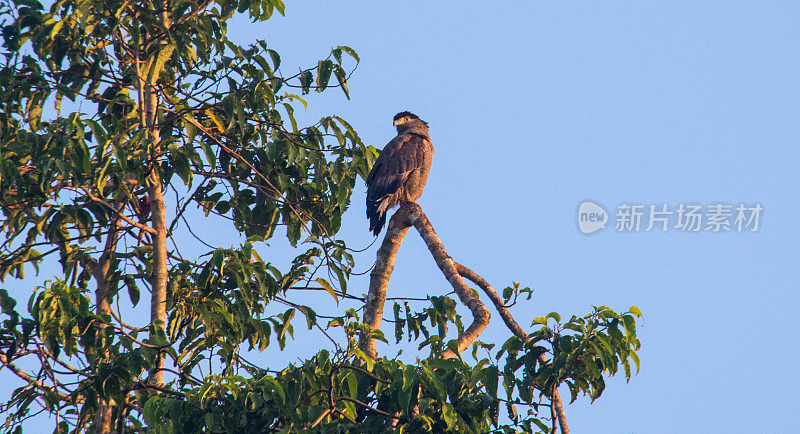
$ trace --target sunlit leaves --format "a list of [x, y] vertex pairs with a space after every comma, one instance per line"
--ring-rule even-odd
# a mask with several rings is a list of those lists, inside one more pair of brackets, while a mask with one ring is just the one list
[[202, 386], [187, 391], [185, 399], [153, 397], [145, 404], [144, 419], [153, 427], [174, 428], [178, 431], [196, 430], [200, 427], [245, 432], [261, 430], [268, 426], [288, 431], [303, 430], [316, 421], [315, 427], [320, 430], [336, 430], [344, 432], [381, 432], [393, 429], [403, 432], [487, 432], [491, 430], [493, 400], [480, 393], [484, 369], [472, 368], [455, 360], [423, 362], [420, 366], [405, 365], [397, 361], [379, 359], [368, 369], [349, 360], [337, 360], [335, 356], [322, 349], [316, 356], [299, 366], [292, 365], [278, 373], [261, 372], [250, 378], [235, 376], [208, 376]]
[[550, 361], [537, 372], [546, 374], [538, 378], [532, 374], [530, 363], [516, 362], [521, 342], [512, 338], [503, 348], [498, 357], [507, 350], [516, 367], [526, 366], [526, 381], [508, 384], [512, 389], [516, 385], [520, 392], [532, 387], [548, 390], [554, 384], [567, 383], [574, 401], [580, 392], [590, 395], [591, 400], [597, 399], [602, 393], [605, 387], [604, 376], [616, 374], [621, 364], [624, 369], [625, 377], [629, 380], [632, 374], [629, 361], [634, 361], [637, 373], [639, 369], [639, 360], [636, 352], [640, 347], [640, 343], [636, 336], [635, 318], [642, 316], [639, 310], [635, 305], [626, 313], [620, 314], [605, 306], [595, 307], [592, 313], [583, 317], [573, 316], [563, 324], [559, 315], [553, 312], [543, 317], [538, 317], [533, 320], [533, 325], [540, 327], [531, 334], [531, 343], [548, 342], [551, 347]]
[[[262, 39], [244, 47], [226, 38], [228, 19], [238, 12], [258, 21], [285, 11], [281, 0], [169, 1], [158, 7], [146, 2], [61, 0], [44, 7], [33, 0], [16, 0], [13, 9], [1, 5], [6, 62], [0, 69], [0, 234], [0, 280], [25, 277], [26, 265], [38, 267], [48, 254], [57, 259], [62, 271], [32, 294], [24, 315], [8, 292], [0, 289], [0, 349], [11, 365], [27, 355], [40, 372], [12, 395], [8, 428], [25, 419], [37, 402], [60, 417], [60, 432], [88, 430], [101, 403], [113, 402], [123, 430], [166, 432], [239, 432], [323, 430], [333, 432], [478, 432], [546, 429], [538, 415], [554, 385], [566, 383], [575, 397], [580, 391], [596, 398], [604, 388], [604, 376], [623, 370], [628, 379], [638, 367], [635, 309], [620, 315], [604, 307], [566, 322], [555, 312], [536, 319], [529, 341], [511, 338], [496, 351], [493, 343], [475, 342], [472, 354], [475, 364], [438, 358], [464, 329], [455, 299], [432, 295], [420, 306], [405, 302], [394, 304], [395, 339], [413, 341], [431, 356], [411, 364], [367, 356], [357, 345], [359, 336], [371, 336], [388, 344], [384, 333], [361, 323], [355, 308], [329, 318], [291, 300], [296, 290], [315, 290], [337, 302], [361, 295], [347, 286], [355, 263], [344, 242], [335, 238], [357, 182], [368, 174], [379, 152], [363, 143], [353, 126], [337, 115], [325, 116], [309, 125], [300, 121], [312, 94], [338, 89], [349, 99], [348, 79], [361, 59], [351, 47], [339, 46], [302, 66], [282, 64], [281, 56]], [[169, 246], [167, 324], [128, 324], [117, 315], [120, 300], [146, 312], [156, 268], [152, 238], [153, 202], [147, 187], [156, 178], [173, 195], [166, 208], [177, 217], [166, 229], [171, 240], [194, 223], [183, 214], [230, 223], [242, 238], [192, 258], [184, 258], [180, 240]], [[247, 351], [281, 351], [294, 338], [296, 324], [330, 334], [334, 351], [321, 350], [309, 360], [277, 367], [255, 366], [244, 359]], [[294, 260], [261, 258], [266, 242], [286, 235]], [[166, 359], [172, 382], [154, 389], [148, 378], [158, 358]], [[533, 293], [515, 283], [502, 292], [509, 307]], [[510, 424], [503, 425], [500, 408], [505, 406]]]
[[[21, 319], [13, 308], [2, 332], [17, 337], [2, 342], [10, 357], [37, 338], [53, 359], [63, 354], [79, 359], [86, 368], [79, 415], [87, 420], [110, 388], [130, 392], [150, 365], [162, 349], [175, 362], [180, 387], [197, 381], [191, 378], [200, 362], [214, 357], [226, 364], [225, 375], [241, 368], [240, 347], [264, 351], [271, 345], [281, 349], [294, 334], [293, 321], [300, 312], [309, 328], [317, 326], [316, 313], [308, 306], [291, 307], [278, 313], [266, 307], [304, 280], [321, 284], [334, 298], [345, 292], [353, 260], [342, 241], [334, 239], [358, 176], [364, 177], [376, 155], [340, 117], [327, 117], [307, 127], [295, 119], [295, 109], [309, 104], [296, 94], [338, 86], [348, 96], [347, 79], [359, 56], [346, 46], [324, 54], [297, 75], [283, 75], [280, 55], [261, 40], [242, 47], [227, 39], [227, 20], [238, 11], [260, 21], [286, 10], [281, 0], [219, 0], [210, 2], [168, 1], [166, 15], [149, 3], [64, 0], [45, 7], [36, 1], [16, 0], [12, 9], [1, 5], [6, 62], [0, 70], [0, 203], [3, 211], [0, 280], [25, 277], [26, 265], [38, 266], [48, 254], [59, 257], [63, 277], [31, 298], [31, 319]], [[249, 241], [237, 249], [216, 249], [192, 262], [171, 251], [167, 327], [134, 327], [96, 313], [99, 303], [92, 291], [102, 283], [112, 304], [122, 290], [136, 307], [147, 297], [154, 265], [150, 233], [150, 200], [145, 187], [156, 171], [164, 188], [186, 189], [192, 193], [178, 201], [182, 212], [196, 208], [228, 220]], [[282, 225], [298, 257], [282, 270], [261, 258], [252, 244], [270, 239]], [[35, 397], [52, 392], [42, 387], [29, 389], [18, 398], [20, 418]], [[169, 406], [166, 401], [145, 411], [151, 416]], [[224, 427], [216, 416], [208, 416], [209, 427]], [[101, 257], [111, 269], [104, 275], [97, 268]], [[182, 231], [184, 225], [172, 224], [168, 230]], [[351, 402], [342, 411], [355, 415]], [[30, 335], [34, 323], [40, 335]], [[128, 369], [127, 377], [114, 369]]]

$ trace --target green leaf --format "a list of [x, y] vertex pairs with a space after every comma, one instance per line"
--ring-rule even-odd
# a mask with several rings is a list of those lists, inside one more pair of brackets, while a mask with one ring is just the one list
[[551, 427], [550, 427], [545, 424], [540, 420], [537, 418], [532, 418], [533, 421], [539, 429], [540, 429], [545, 433], [550, 433], [551, 431]]
[[358, 380], [354, 372], [350, 371], [346, 376], [350, 397], [354, 398], [358, 398]]
[[316, 278], [315, 281], [321, 285], [334, 299], [338, 304], [339, 299], [334, 289], [330, 284], [329, 282], [322, 278]]
[[635, 320], [633, 316], [629, 315], [623, 315], [622, 317], [625, 330], [626, 330], [626, 334], [629, 339], [636, 337], [636, 329]]
[[442, 407], [442, 416], [444, 420], [447, 425], [447, 429], [452, 430], [458, 425], [459, 419], [458, 414], [452, 404], [448, 403], [444, 403]]
[[560, 323], [561, 321], [561, 315], [556, 312], [551, 312], [547, 314], [546, 318], [553, 318], [556, 322]]
[[640, 363], [639, 358], [636, 352], [632, 350], [628, 352], [628, 356], [634, 361], [636, 368], [636, 372], [638, 375], [640, 368]]
[[96, 158], [98, 158], [103, 155], [106, 148], [107, 142], [106, 132], [99, 123], [95, 121], [90, 119], [86, 119], [85, 122], [90, 128], [92, 132], [94, 142], [98, 144], [97, 150], [95, 154]]
[[345, 52], [353, 58], [356, 62], [360, 62], [360, 59], [358, 55], [355, 50], [354, 50], [348, 46], [338, 46], [337, 48]]
[[128, 289], [129, 296], [132, 304], [135, 306], [137, 305], [140, 299], [140, 291], [138, 287], [134, 278], [130, 275], [124, 275], [124, 281]]
[[208, 161], [211, 167], [211, 169], [215, 169], [217, 164], [216, 155], [214, 151], [208, 143], [202, 142], [201, 146]]
[[164, 45], [158, 52], [154, 59], [152, 56], [148, 61], [145, 67], [145, 71], [147, 71], [147, 83], [154, 83], [157, 78], [159, 78], [163, 68], [167, 61], [171, 56], [175, 48], [175, 45]]
[[350, 99], [350, 95], [349, 90], [347, 83], [347, 75], [346, 71], [342, 68], [337, 65], [334, 70], [334, 73], [341, 88], [343, 92], [348, 100]]
[[393, 309], [395, 325], [395, 331], [396, 343], [400, 342], [403, 336], [403, 329], [405, 324], [405, 320], [400, 317], [400, 312], [401, 308], [399, 304], [395, 302], [393, 305]]
[[302, 71], [299, 77], [300, 82], [303, 95], [309, 93], [311, 86], [313, 82], [313, 75], [310, 71]]
[[280, 400], [281, 405], [285, 404], [286, 400], [286, 396], [283, 388], [274, 377], [268, 375], [263, 377], [263, 381], [267, 382], [275, 393], [276, 393]]
[[499, 371], [497, 366], [490, 366], [485, 368], [481, 372], [481, 379], [486, 386], [486, 390], [492, 398], [497, 398], [498, 383], [499, 377]]
[[316, 78], [317, 92], [323, 92], [328, 85], [334, 65], [331, 60], [325, 59], [327, 60], [320, 60], [318, 63], [317, 80]]
[[505, 288], [504, 289], [502, 295], [505, 302], [508, 302], [512, 296], [513, 294], [514, 288], [512, 287], [507, 287]]

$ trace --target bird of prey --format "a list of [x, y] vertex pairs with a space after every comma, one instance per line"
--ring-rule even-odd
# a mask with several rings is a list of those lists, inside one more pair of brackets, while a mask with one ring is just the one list
[[430, 169], [434, 151], [428, 132], [428, 124], [412, 113], [404, 111], [394, 116], [393, 122], [397, 129], [397, 136], [386, 145], [374, 164], [367, 178], [366, 214], [370, 222], [370, 229], [377, 237], [385, 223], [387, 211], [397, 205], [409, 202], [415, 202], [422, 194]]

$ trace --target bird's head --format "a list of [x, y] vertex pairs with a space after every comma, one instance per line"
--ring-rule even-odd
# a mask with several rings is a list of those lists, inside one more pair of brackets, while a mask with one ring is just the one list
[[418, 116], [408, 111], [402, 111], [394, 116], [393, 120], [393, 124], [397, 129], [399, 134], [413, 125], [421, 124], [427, 127], [427, 123], [420, 120]]

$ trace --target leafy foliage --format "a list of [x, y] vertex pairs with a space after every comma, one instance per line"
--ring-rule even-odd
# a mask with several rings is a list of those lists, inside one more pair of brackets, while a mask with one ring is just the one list
[[[348, 77], [360, 60], [355, 50], [342, 45], [294, 75], [284, 76], [280, 56], [263, 39], [242, 47], [226, 38], [228, 21], [238, 13], [258, 22], [284, 12], [282, 0], [125, 1], [57, 0], [46, 7], [34, 0], [17, 0], [0, 6], [5, 61], [0, 69], [0, 232], [0, 282], [20, 281], [51, 257], [62, 267], [44, 285], [31, 289], [25, 312], [18, 305], [19, 294], [0, 288], [0, 362], [23, 383], [2, 407], [5, 431], [13, 432], [40, 410], [55, 416], [55, 432], [123, 429], [168, 432], [318, 431], [377, 432], [393, 428], [403, 432], [549, 431], [539, 407], [548, 408], [553, 388], [565, 382], [575, 398], [582, 392], [595, 399], [604, 391], [603, 377], [622, 369], [630, 379], [632, 359], [638, 372], [635, 308], [621, 315], [605, 307], [563, 323], [555, 313], [536, 321], [529, 339], [510, 338], [494, 355], [492, 343], [476, 343], [472, 363], [438, 358], [464, 328], [452, 297], [431, 297], [418, 312], [413, 300], [394, 305], [396, 342], [406, 337], [431, 353], [410, 365], [393, 358], [369, 359], [355, 345], [358, 335], [370, 332], [352, 309], [323, 323], [313, 308], [291, 301], [298, 289], [324, 290], [337, 300], [354, 297], [346, 288], [354, 263], [345, 242], [335, 237], [358, 177], [365, 178], [377, 154], [343, 118], [333, 115], [301, 127], [293, 114], [312, 94], [336, 87], [349, 98]], [[304, 362], [275, 371], [250, 363], [247, 351], [283, 350], [300, 315], [308, 328], [345, 337]], [[185, 257], [177, 240], [198, 237], [191, 222], [206, 217], [228, 222], [243, 236], [240, 245], [228, 248], [213, 246], [193, 259]], [[258, 250], [269, 240], [285, 238], [294, 250], [290, 264], [262, 257]], [[516, 284], [502, 292], [507, 302], [532, 293]], [[144, 311], [151, 316], [144, 324], [130, 325], [125, 316]], [[158, 299], [161, 274], [166, 275], [164, 300]]]
[[[598, 387], [584, 389], [595, 400], [602, 392], [602, 374], [616, 374], [618, 364], [628, 365], [630, 359], [638, 362], [635, 352], [639, 345], [632, 320], [639, 315], [635, 306], [626, 314], [618, 314], [605, 306], [584, 317], [573, 317], [563, 324], [555, 320], [553, 326], [543, 324], [527, 344], [513, 337], [497, 352], [496, 359], [482, 358], [472, 365], [458, 359], [427, 358], [412, 366], [388, 358], [368, 359], [353, 346], [333, 354], [324, 349], [301, 366], [291, 365], [280, 372], [272, 373], [254, 367], [251, 378], [234, 375], [208, 377], [203, 385], [186, 391], [186, 396], [151, 398], [144, 407], [145, 422], [167, 432], [192, 432], [203, 428], [213, 431], [237, 432], [269, 428], [275, 431], [304, 432], [310, 427], [320, 432], [382, 432], [393, 428], [403, 432], [514, 432], [519, 427], [529, 433], [538, 430], [548, 432], [548, 428], [537, 415], [540, 407], [549, 408], [546, 394], [555, 384], [565, 381], [576, 391], [572, 384], [584, 382]], [[592, 342], [603, 337], [619, 347], [615, 356], [592, 346]], [[347, 324], [357, 327], [355, 312], [332, 321], [338, 328]], [[541, 354], [552, 355], [552, 362], [542, 363], [537, 357]], [[474, 356], [479, 347], [491, 349], [491, 345], [476, 344]], [[518, 406], [530, 409], [524, 415], [518, 413]], [[502, 369], [497, 362], [506, 353]], [[571, 342], [576, 347], [569, 351], [566, 341]], [[534, 342], [535, 336], [541, 336], [538, 347]], [[581, 324], [584, 332], [573, 333]], [[506, 409], [505, 418], [501, 418], [501, 409]], [[587, 362], [577, 364], [574, 357]], [[630, 378], [631, 371], [625, 370], [626, 378]]]

